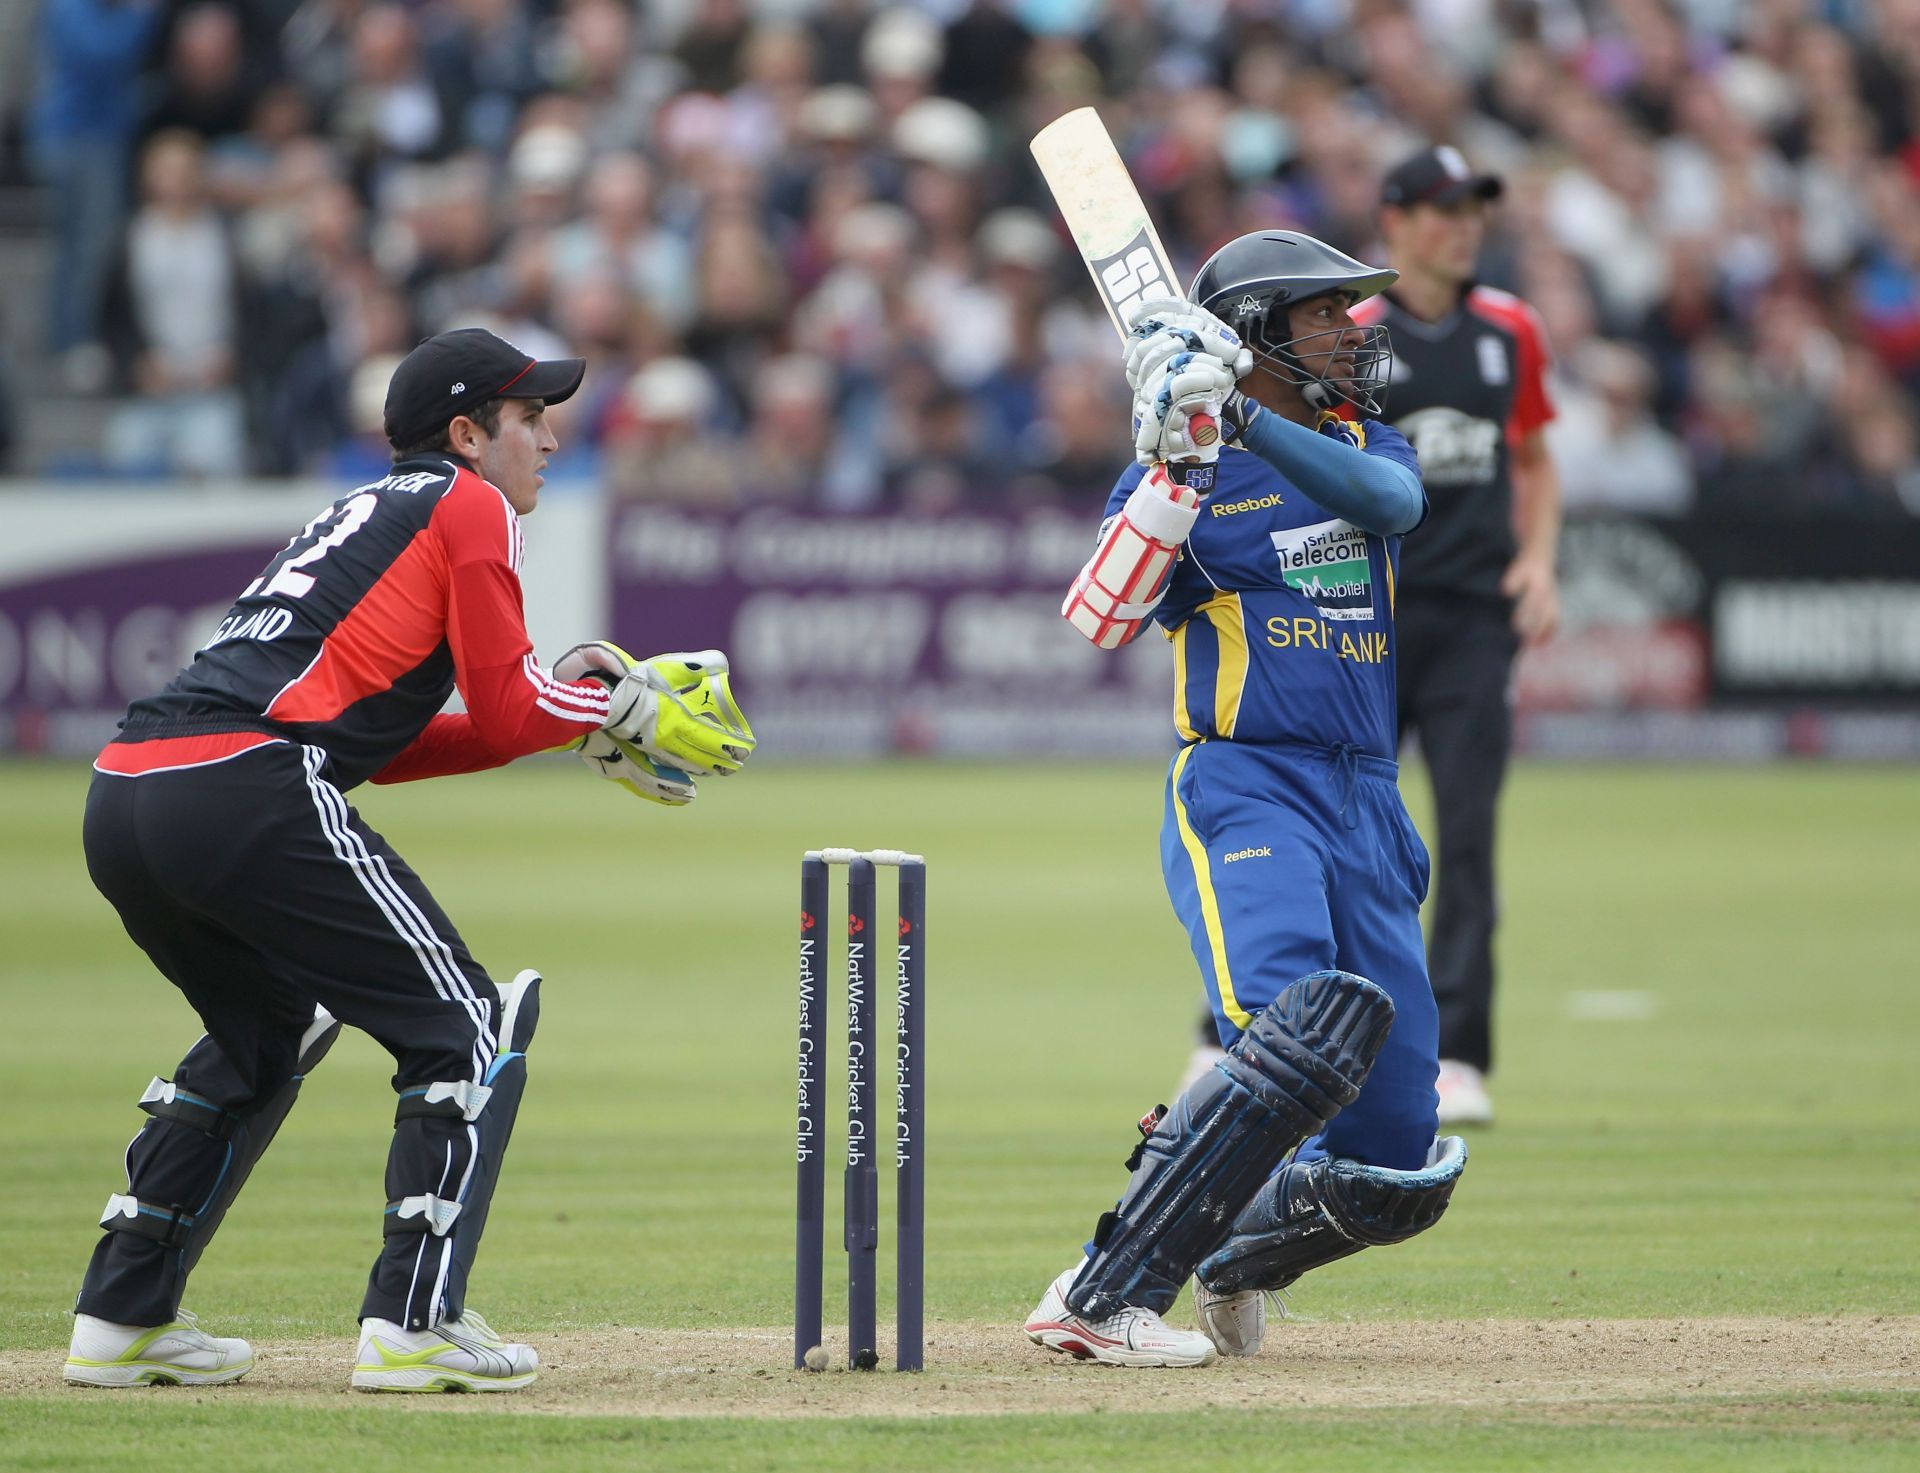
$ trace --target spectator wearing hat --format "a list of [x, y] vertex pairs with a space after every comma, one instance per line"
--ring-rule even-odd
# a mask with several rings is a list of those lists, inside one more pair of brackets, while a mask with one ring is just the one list
[[686, 357], [666, 357], [649, 362], [631, 377], [621, 403], [612, 409], [605, 440], [606, 482], [611, 493], [622, 499], [720, 507], [732, 504], [737, 490], [731, 436], [723, 432], [722, 403], [711, 375], [700, 363]]

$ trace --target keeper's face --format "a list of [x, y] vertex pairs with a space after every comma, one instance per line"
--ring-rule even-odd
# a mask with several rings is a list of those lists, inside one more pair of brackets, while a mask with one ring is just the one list
[[548, 457], [558, 450], [557, 440], [547, 423], [545, 402], [538, 400], [514, 400], [508, 400], [501, 410], [497, 431], [491, 436], [479, 433], [472, 457], [481, 475], [501, 490], [516, 512], [525, 516], [536, 506]]

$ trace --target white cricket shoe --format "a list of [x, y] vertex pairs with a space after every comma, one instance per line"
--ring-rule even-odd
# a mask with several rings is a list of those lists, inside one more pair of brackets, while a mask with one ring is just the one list
[[1112, 1365], [1147, 1367], [1189, 1367], [1209, 1364], [1217, 1357], [1214, 1343], [1205, 1335], [1168, 1326], [1156, 1313], [1144, 1308], [1126, 1307], [1107, 1319], [1096, 1322], [1084, 1319], [1069, 1308], [1064, 1297], [1084, 1265], [1076, 1264], [1052, 1282], [1024, 1327], [1030, 1340], [1045, 1348]]
[[1495, 1116], [1484, 1073], [1474, 1066], [1454, 1060], [1441, 1060], [1435, 1087], [1438, 1094], [1438, 1122], [1442, 1125], [1491, 1125]]
[[127, 1387], [146, 1384], [215, 1385], [236, 1381], [254, 1367], [252, 1347], [244, 1339], [212, 1337], [199, 1329], [193, 1314], [182, 1310], [176, 1320], [158, 1327], [128, 1326], [77, 1313], [63, 1376], [70, 1383], [103, 1387]]
[[1223, 1357], [1250, 1357], [1256, 1355], [1262, 1343], [1267, 1320], [1266, 1295], [1258, 1289], [1216, 1294], [1195, 1279], [1192, 1286], [1194, 1309], [1201, 1328]]
[[358, 1354], [350, 1384], [358, 1390], [411, 1392], [510, 1391], [526, 1388], [536, 1378], [540, 1359], [532, 1346], [504, 1341], [479, 1314], [469, 1309], [463, 1316], [423, 1331], [413, 1331], [381, 1318], [369, 1318], [362, 1323]]

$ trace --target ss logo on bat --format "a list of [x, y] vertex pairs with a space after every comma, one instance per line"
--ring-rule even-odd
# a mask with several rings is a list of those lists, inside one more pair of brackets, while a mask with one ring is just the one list
[[1117, 313], [1124, 320], [1127, 311], [1136, 300], [1157, 287], [1163, 295], [1176, 295], [1167, 288], [1165, 279], [1154, 259], [1151, 247], [1141, 245], [1117, 258], [1101, 271], [1101, 281]]

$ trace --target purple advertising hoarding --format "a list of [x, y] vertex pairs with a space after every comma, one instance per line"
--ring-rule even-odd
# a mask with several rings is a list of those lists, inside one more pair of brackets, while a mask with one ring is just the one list
[[86, 756], [107, 740], [131, 700], [160, 688], [183, 667], [238, 594], [285, 543], [284, 535], [255, 543], [204, 549], [163, 550], [93, 562], [77, 569], [0, 584], [0, 750]]
[[1144, 755], [1170, 751], [1172, 660], [1164, 640], [1151, 633], [1119, 653], [1098, 652], [1059, 617], [1061, 595], [1092, 549], [1095, 520], [1042, 509], [1004, 515], [833, 514], [777, 508], [714, 514], [653, 505], [617, 510], [612, 520], [612, 609], [617, 637], [634, 650], [722, 648], [732, 657], [737, 688], [767, 751], [792, 756], [861, 757], [890, 752], [933, 752], [945, 755]]

